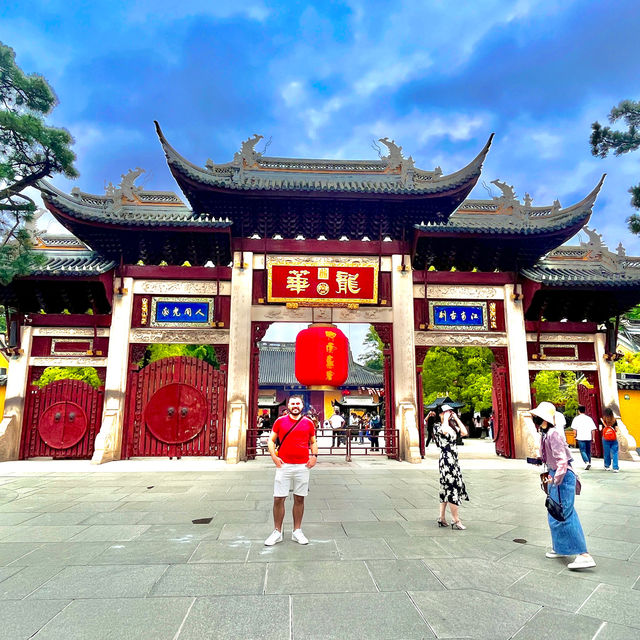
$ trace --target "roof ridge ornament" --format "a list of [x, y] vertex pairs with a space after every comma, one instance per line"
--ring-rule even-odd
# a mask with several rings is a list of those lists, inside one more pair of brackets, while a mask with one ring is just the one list
[[389, 149], [389, 155], [380, 158], [390, 170], [396, 169], [400, 170], [401, 181], [403, 185], [413, 184], [413, 175], [415, 167], [415, 163], [411, 155], [406, 159], [402, 152], [402, 146], [397, 145], [394, 140], [390, 140], [386, 137], [377, 139]]
[[615, 253], [609, 250], [602, 238], [602, 234], [597, 233], [596, 229], [590, 229], [585, 225], [582, 230], [586, 233], [589, 239], [588, 242], [580, 242], [580, 247], [584, 249], [587, 253], [587, 257], [593, 260], [599, 260], [603, 265], [608, 267], [612, 272], [620, 272], [624, 270], [626, 255], [626, 251], [620, 242]]
[[241, 168], [254, 166], [263, 154], [255, 150], [256, 144], [265, 136], [257, 134], [255, 134], [241, 143], [241, 149], [234, 154], [233, 164], [241, 167]]
[[117, 188], [110, 181], [105, 190], [105, 196], [112, 198], [115, 206], [121, 205], [123, 199], [133, 203], [138, 202], [137, 194], [144, 190], [143, 186], [135, 186], [134, 183], [141, 174], [146, 172], [143, 168], [138, 167], [131, 169], [125, 174], [121, 174], [121, 181]]

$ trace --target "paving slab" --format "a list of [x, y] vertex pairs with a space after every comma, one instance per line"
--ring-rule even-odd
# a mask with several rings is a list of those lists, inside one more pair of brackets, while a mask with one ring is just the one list
[[[409, 598], [405, 593], [392, 592], [388, 593], [356, 594], [320, 594], [292, 596], [293, 637], [297, 640], [351, 640], [367, 638], [375, 638], [379, 640], [407, 640], [433, 638], [433, 633]], [[318, 612], [331, 612], [319, 621]]]
[[161, 564], [165, 565], [186, 563], [194, 553], [198, 545], [197, 541], [177, 541], [173, 540], [153, 541], [143, 541], [135, 540], [112, 544], [92, 559], [92, 564], [99, 565], [128, 564], [132, 565]]
[[390, 591], [406, 591], [417, 590], [422, 591], [441, 590], [445, 588], [441, 580], [426, 565], [426, 561], [413, 559], [409, 560], [381, 560], [367, 560], [365, 563], [379, 591], [383, 592]]
[[176, 640], [202, 640], [213, 636], [218, 640], [290, 640], [290, 600], [289, 596], [271, 595], [243, 596], [198, 598], [190, 609], [179, 634]]
[[[108, 565], [106, 566], [77, 566], [67, 567], [58, 572], [41, 587], [32, 592], [30, 597], [36, 599], [51, 599], [62, 598], [81, 599], [94, 598], [98, 599], [121, 598], [135, 598], [147, 596], [156, 582], [167, 569], [167, 565]], [[32, 570], [36, 567], [28, 567], [22, 571]], [[2, 588], [5, 583], [0, 583], [0, 593]]]
[[495, 593], [501, 593], [531, 571], [530, 568], [505, 565], [487, 559], [471, 558], [458, 558], [436, 559], [430, 558], [423, 561], [426, 566], [430, 569], [441, 584], [448, 589], [473, 589]]
[[326, 561], [322, 562], [314, 561], [290, 563], [284, 562], [269, 564], [268, 568], [265, 593], [272, 594], [331, 593], [377, 593], [376, 585], [365, 563], [361, 561]]
[[[594, 638], [603, 623], [597, 619], [551, 608], [545, 607], [532, 618], [513, 636], [513, 640], [582, 640]], [[601, 634], [598, 634], [597, 638], [601, 638]]]
[[590, 598], [584, 604], [579, 612], [583, 615], [599, 618], [605, 621], [640, 629], [640, 618], [638, 614], [640, 607], [640, 591], [625, 589], [617, 586], [601, 584], [597, 586]]
[[257, 595], [263, 593], [267, 567], [263, 564], [216, 563], [212, 564], [178, 565], [170, 566], [153, 587], [150, 596], [199, 596], [222, 595]]
[[573, 613], [577, 613], [583, 605], [594, 592], [597, 586], [593, 581], [583, 579], [579, 577], [581, 572], [575, 572], [571, 575], [553, 575], [543, 571], [532, 570], [523, 577], [502, 591], [503, 595], [523, 601], [539, 604], [548, 607]]
[[498, 640], [510, 638], [541, 609], [540, 605], [520, 601], [477, 590], [458, 590], [454, 591], [428, 592], [420, 591], [410, 592], [410, 596], [438, 637]]
[[[58, 565], [49, 565], [47, 566], [36, 566], [24, 567], [0, 583], [0, 602], [6, 600], [20, 600], [28, 596], [54, 576], [66, 569], [62, 566]], [[55, 598], [62, 598], [65, 596], [59, 595]]]
[[72, 602], [68, 600], [50, 600], [45, 602], [28, 600], [20, 601], [0, 601], [0, 636], [0, 640], [27, 640]]
[[130, 640], [174, 640], [187, 613], [193, 602], [193, 598], [164, 598], [160, 599], [148, 598], [120, 598], [115, 600], [107, 599], [79, 599], [73, 601], [48, 623], [34, 636], [32, 640]]
[[10, 564], [21, 566], [56, 565], [64, 566], [67, 565], [77, 565], [88, 564], [108, 547], [108, 543], [102, 542], [61, 542], [59, 543], [46, 543], [38, 545], [37, 548], [15, 560]]

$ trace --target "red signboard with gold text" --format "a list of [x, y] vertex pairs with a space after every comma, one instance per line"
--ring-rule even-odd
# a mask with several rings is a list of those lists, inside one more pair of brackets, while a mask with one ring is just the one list
[[359, 258], [309, 257], [301, 258], [290, 256], [268, 256], [267, 260], [268, 282], [268, 302], [297, 303], [311, 305], [377, 304], [378, 298], [378, 280], [379, 266], [378, 259], [366, 257]]

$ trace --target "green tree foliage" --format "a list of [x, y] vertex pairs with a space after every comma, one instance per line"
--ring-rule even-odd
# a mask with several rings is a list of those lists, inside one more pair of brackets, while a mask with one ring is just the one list
[[531, 387], [535, 390], [536, 404], [545, 401], [550, 402], [557, 406], [565, 415], [568, 420], [576, 415], [578, 403], [578, 384], [575, 372], [569, 371], [539, 371]]
[[[640, 102], [624, 100], [617, 107], [613, 107], [609, 115], [609, 120], [612, 124], [622, 119], [628, 128], [624, 131], [615, 130], [608, 127], [604, 127], [598, 122], [592, 123], [592, 133], [590, 139], [592, 155], [605, 158], [611, 150], [616, 155], [621, 155], [635, 150], [640, 147], [640, 133], [638, 129], [640, 122]], [[632, 214], [627, 220], [631, 233], [640, 234], [640, 214]], [[640, 209], [640, 184], [631, 187], [629, 191], [632, 195], [631, 204], [635, 209]]]
[[623, 358], [615, 363], [616, 373], [629, 373], [640, 374], [640, 351], [635, 353], [628, 353], [624, 354]]
[[0, 43], [0, 283], [7, 284], [16, 276], [28, 274], [41, 263], [41, 258], [32, 251], [31, 235], [25, 227], [25, 223], [31, 221], [36, 207], [34, 202], [23, 190], [35, 186], [38, 180], [56, 173], [61, 173], [68, 177], [76, 177], [78, 173], [73, 165], [75, 156], [70, 147], [73, 141], [67, 130], [46, 126], [44, 116], [48, 115], [57, 104], [55, 94], [44, 78], [36, 75], [25, 75], [15, 62], [15, 55], [12, 49]]
[[198, 358], [208, 363], [214, 367], [219, 369], [219, 365], [213, 346], [207, 345], [170, 344], [153, 344], [148, 346], [143, 359], [139, 362], [139, 366], [144, 366], [162, 358], [181, 356], [189, 356]]
[[76, 380], [81, 380], [96, 388], [103, 386], [103, 382], [101, 381], [95, 368], [91, 367], [47, 367], [39, 379], [33, 383], [36, 386], [43, 387], [57, 380], [69, 379]]
[[363, 341], [364, 351], [359, 358], [362, 365], [374, 370], [381, 371], [384, 365], [383, 354], [383, 344], [374, 327], [370, 326], [366, 335]]
[[492, 407], [492, 380], [491, 365], [494, 360], [494, 356], [490, 349], [481, 347], [451, 348], [435, 347], [428, 350], [423, 365], [422, 379], [423, 383], [423, 393], [425, 404], [433, 402], [436, 397], [448, 396], [455, 401], [465, 402], [468, 406], [465, 410], [481, 411]]
[[631, 320], [640, 320], [640, 305], [637, 305], [624, 314], [624, 317]]

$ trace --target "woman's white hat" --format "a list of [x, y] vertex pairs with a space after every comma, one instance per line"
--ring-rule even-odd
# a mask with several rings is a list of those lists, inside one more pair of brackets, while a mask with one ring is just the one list
[[449, 405], [447, 404], [443, 404], [445, 405], [441, 405], [440, 410], [441, 414], [442, 413], [446, 411], [453, 411], [453, 408]]
[[541, 418], [548, 423], [553, 426], [555, 425], [555, 418], [556, 410], [554, 405], [550, 402], [541, 402], [537, 407], [531, 410], [531, 414], [537, 416]]

